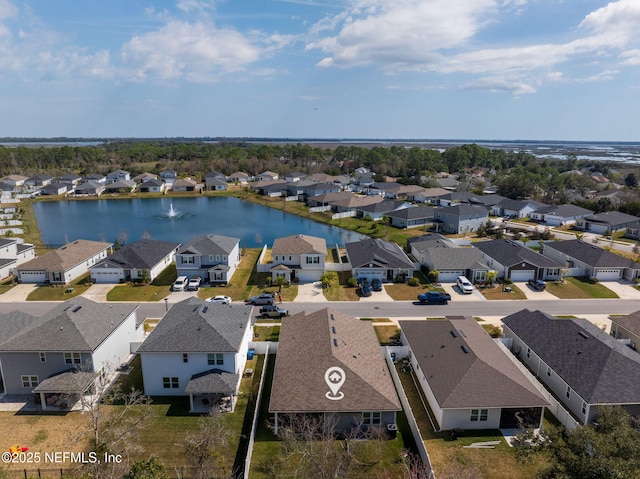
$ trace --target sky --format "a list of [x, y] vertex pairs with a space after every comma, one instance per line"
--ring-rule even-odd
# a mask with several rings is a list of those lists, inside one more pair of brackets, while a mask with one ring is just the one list
[[262, 0], [0, 0], [0, 137], [202, 137], [347, 138], [640, 141], [640, 0]]

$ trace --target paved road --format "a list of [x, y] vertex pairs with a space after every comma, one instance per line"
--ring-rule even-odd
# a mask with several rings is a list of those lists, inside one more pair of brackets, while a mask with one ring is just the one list
[[[581, 299], [579, 300], [508, 300], [503, 301], [451, 302], [447, 305], [421, 305], [406, 301], [380, 302], [334, 302], [321, 304], [316, 302], [291, 302], [282, 304], [293, 314], [303, 311], [311, 312], [327, 307], [358, 317], [388, 317], [393, 318], [456, 315], [489, 316], [503, 316], [525, 309], [534, 310], [539, 309], [553, 315], [564, 315], [627, 314], [640, 310], [640, 299]], [[4, 313], [14, 310], [19, 310], [38, 316], [60, 303], [50, 302], [15, 302], [13, 303], [0, 303], [0, 312]], [[148, 317], [159, 318], [165, 314], [165, 303], [141, 303], [138, 312], [139, 316], [144, 318]]]

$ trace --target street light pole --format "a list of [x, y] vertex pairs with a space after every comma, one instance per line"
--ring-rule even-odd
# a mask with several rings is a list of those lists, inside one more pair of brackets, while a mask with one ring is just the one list
[[168, 298], [165, 297], [164, 299], [165, 303], [165, 311], [168, 311]]

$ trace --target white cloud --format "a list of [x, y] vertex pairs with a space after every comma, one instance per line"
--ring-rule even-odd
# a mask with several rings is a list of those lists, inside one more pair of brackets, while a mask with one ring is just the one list
[[216, 4], [217, 2], [214, 0], [179, 0], [175, 6], [180, 10], [188, 13], [193, 12], [197, 12], [201, 13], [215, 10]]
[[525, 94], [532, 94], [537, 92], [536, 88], [532, 84], [522, 81], [514, 81], [503, 78], [483, 78], [467, 83], [460, 88], [463, 90], [484, 90], [496, 93], [501, 92], [508, 92], [518, 96]]

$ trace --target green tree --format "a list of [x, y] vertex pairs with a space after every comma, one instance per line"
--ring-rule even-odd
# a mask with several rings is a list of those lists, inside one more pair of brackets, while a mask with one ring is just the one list
[[324, 288], [329, 288], [334, 284], [337, 282], [338, 278], [337, 273], [333, 271], [326, 271], [320, 278], [321, 283]]
[[124, 476], [124, 479], [168, 479], [168, 474], [166, 468], [156, 457], [152, 456], [147, 460], [137, 462], [132, 465], [129, 473]]

